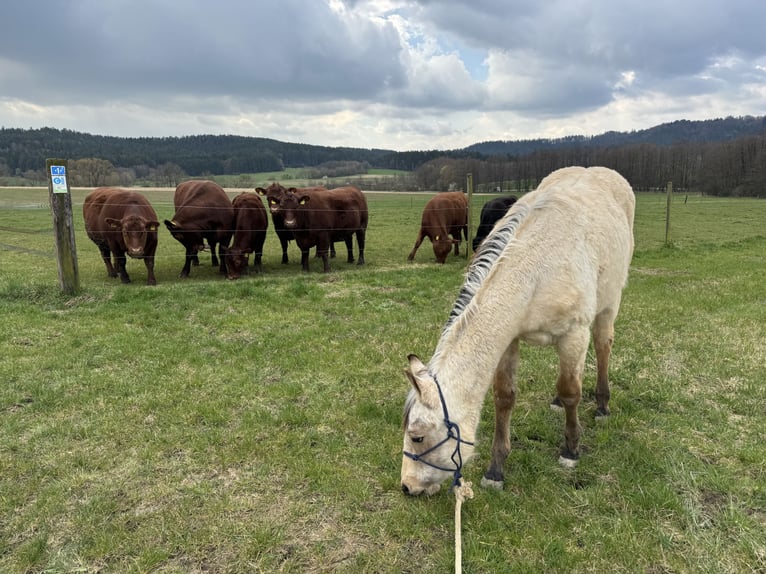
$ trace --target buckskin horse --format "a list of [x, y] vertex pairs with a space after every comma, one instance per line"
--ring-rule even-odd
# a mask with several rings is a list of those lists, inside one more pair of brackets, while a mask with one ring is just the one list
[[580, 428], [577, 411], [582, 393], [582, 377], [591, 332], [597, 360], [597, 416], [609, 415], [608, 364], [614, 337], [614, 325], [632, 257], [635, 198], [630, 185], [621, 175], [607, 168], [566, 167], [544, 178], [537, 189], [518, 200], [498, 223], [476, 253], [428, 366], [412, 354], [405, 372], [412, 386], [405, 404], [401, 488], [409, 495], [435, 494], [444, 480], [454, 474], [454, 483], [459, 482], [462, 465], [474, 452], [475, 437], [484, 398], [492, 384], [495, 409], [495, 427], [489, 467], [481, 484], [502, 489], [504, 477], [503, 467], [510, 450], [510, 416], [517, 395], [516, 380], [520, 341], [556, 347], [559, 369], [554, 402], [565, 410], [564, 443], [559, 461], [565, 466], [574, 467], [580, 454]]

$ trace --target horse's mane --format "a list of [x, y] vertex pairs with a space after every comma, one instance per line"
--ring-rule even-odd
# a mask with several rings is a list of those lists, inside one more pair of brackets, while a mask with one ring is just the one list
[[517, 202], [497, 224], [488, 237], [483, 241], [474, 257], [456, 301], [442, 332], [442, 336], [454, 326], [456, 322], [463, 321], [467, 319], [471, 311], [470, 305], [504, 251], [508, 244], [512, 241], [517, 230], [530, 211], [532, 207], [523, 202]]

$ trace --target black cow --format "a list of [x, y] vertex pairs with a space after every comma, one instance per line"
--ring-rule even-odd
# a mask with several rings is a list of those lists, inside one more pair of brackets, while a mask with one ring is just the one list
[[476, 251], [479, 246], [491, 231], [497, 221], [505, 215], [510, 207], [518, 200], [513, 196], [507, 196], [493, 199], [484, 204], [481, 211], [480, 222], [475, 236], [472, 242], [473, 251]]

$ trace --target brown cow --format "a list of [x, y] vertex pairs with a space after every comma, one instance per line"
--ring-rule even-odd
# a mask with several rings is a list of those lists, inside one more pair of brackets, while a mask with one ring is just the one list
[[[287, 249], [289, 242], [294, 239], [293, 232], [285, 227], [284, 220], [284, 215], [281, 208], [281, 201], [287, 192], [287, 188], [278, 183], [274, 182], [266, 188], [259, 187], [255, 188], [256, 192], [265, 197], [272, 217], [275, 231], [279, 239], [282, 250], [282, 264], [286, 264], [289, 262]], [[301, 192], [310, 193], [317, 190], [326, 190], [325, 187], [318, 186], [314, 187], [293, 188]], [[335, 253], [334, 244], [331, 244], [331, 257], [335, 257]]]
[[266, 211], [259, 196], [253, 193], [244, 192], [234, 198], [232, 202], [235, 215], [235, 229], [232, 244], [228, 249], [226, 254], [227, 274], [228, 279], [237, 279], [247, 270], [249, 253], [254, 253], [253, 265], [256, 273], [260, 273], [262, 269], [262, 256], [268, 222]]
[[174, 196], [175, 214], [172, 219], [164, 222], [170, 232], [186, 249], [186, 260], [180, 274], [182, 278], [188, 277], [191, 264], [199, 265], [197, 253], [205, 248], [205, 239], [208, 243], [211, 251], [211, 259], [213, 267], [219, 265], [219, 259], [216, 255], [216, 244], [220, 261], [220, 273], [227, 275], [225, 254], [234, 232], [234, 211], [230, 200], [223, 189], [216, 182], [201, 180], [192, 180], [178, 184]]
[[[99, 248], [109, 276], [115, 277], [119, 276], [123, 283], [131, 283], [126, 268], [126, 254], [132, 258], [143, 259], [148, 273], [147, 285], [156, 285], [154, 270], [154, 260], [156, 251], [159, 222], [156, 213], [146, 198], [139, 193], [117, 188], [98, 188], [86, 196], [83, 205], [83, 216], [87, 235]], [[114, 266], [110, 259], [114, 254]]]
[[461, 239], [461, 233], [468, 241], [468, 205], [467, 200], [463, 192], [444, 192], [436, 195], [426, 204], [422, 215], [421, 226], [414, 246], [408, 257], [409, 262], [413, 260], [418, 249], [425, 237], [429, 238], [432, 243], [437, 262], [443, 264], [453, 246], [455, 255], [459, 255], [459, 246]]
[[344, 241], [348, 249], [348, 263], [354, 262], [352, 243], [355, 233], [359, 252], [357, 264], [364, 265], [364, 256], [366, 229], [368, 222], [368, 211], [366, 199], [363, 193], [356, 186], [347, 186], [328, 190], [316, 190], [309, 192], [293, 188], [288, 189], [283, 195], [280, 202], [286, 228], [292, 230], [297, 244], [301, 251], [302, 271], [309, 271], [309, 249], [316, 245], [317, 256], [322, 258], [324, 272], [330, 272], [328, 254], [334, 241]]

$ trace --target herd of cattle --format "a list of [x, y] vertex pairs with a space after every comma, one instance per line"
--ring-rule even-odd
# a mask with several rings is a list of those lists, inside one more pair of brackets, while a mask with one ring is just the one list
[[[347, 248], [347, 262], [354, 263], [353, 236], [357, 241], [357, 265], [363, 265], [368, 214], [366, 198], [359, 188], [352, 186], [329, 189], [322, 187], [286, 188], [276, 182], [266, 188], [256, 187], [256, 193], [244, 192], [230, 200], [223, 188], [211, 181], [195, 180], [178, 184], [174, 196], [175, 215], [164, 223], [171, 235], [185, 247], [185, 262], [179, 276], [188, 278], [192, 265], [199, 265], [198, 253], [209, 246], [213, 266], [218, 266], [222, 275], [235, 280], [249, 269], [249, 255], [253, 254], [253, 271], [262, 271], [262, 258], [268, 223], [267, 213], [260, 196], [265, 197], [282, 250], [282, 263], [288, 263], [287, 249], [289, 241], [294, 240], [300, 249], [302, 270], [309, 271], [309, 251], [315, 247], [317, 257], [322, 259], [324, 273], [330, 271], [329, 258], [335, 256], [334, 243], [343, 241]], [[83, 217], [87, 235], [98, 247], [110, 277], [119, 277], [123, 283], [131, 282], [126, 269], [126, 256], [144, 260], [148, 275], [147, 285], [155, 285], [154, 264], [160, 224], [155, 211], [144, 195], [133, 191], [112, 187], [96, 188], [83, 201]], [[462, 237], [468, 240], [468, 202], [462, 191], [436, 194], [425, 206], [415, 246], [407, 258], [411, 261], [426, 236], [431, 240], [437, 262], [444, 263], [452, 248], [457, 255]], [[497, 221], [516, 200], [512, 197], [492, 199], [484, 205], [473, 247], [475, 251]]]

